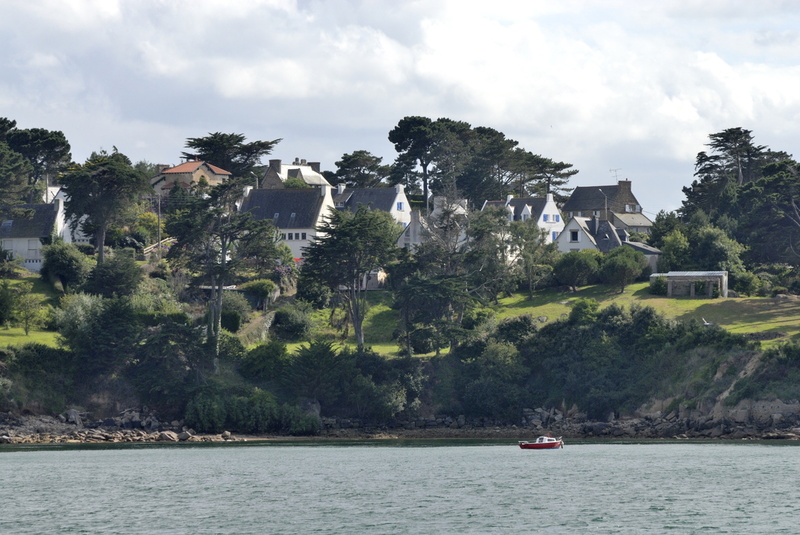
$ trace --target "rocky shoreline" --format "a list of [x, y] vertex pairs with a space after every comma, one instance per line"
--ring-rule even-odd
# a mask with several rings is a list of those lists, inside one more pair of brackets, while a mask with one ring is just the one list
[[304, 437], [235, 435], [227, 431], [219, 434], [201, 434], [187, 428], [179, 421], [161, 422], [154, 415], [130, 408], [116, 417], [93, 421], [73, 408], [58, 417], [0, 414], [0, 444], [71, 444], [231, 442], [278, 440], [395, 439], [490, 439], [529, 440], [547, 432], [570, 439], [702, 439], [735, 440], [800, 440], [800, 402], [752, 402], [749, 406], [726, 411], [680, 409], [664, 414], [658, 411], [622, 418], [609, 417], [608, 421], [589, 421], [581, 412], [552, 409], [525, 409], [520, 425], [503, 425], [493, 420], [440, 417], [393, 422], [389, 425], [379, 425], [354, 419], [321, 418], [321, 433], [312, 437]]

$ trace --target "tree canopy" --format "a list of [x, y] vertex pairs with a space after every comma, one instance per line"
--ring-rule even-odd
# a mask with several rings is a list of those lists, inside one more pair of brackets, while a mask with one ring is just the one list
[[342, 159], [334, 163], [338, 167], [334, 178], [339, 182], [343, 183], [349, 188], [369, 188], [384, 185], [391, 172], [391, 166], [382, 164], [382, 158], [373, 155], [369, 152], [365, 150], [359, 150], [349, 154], [343, 154]]
[[115, 150], [110, 154], [105, 151], [92, 154], [83, 165], [76, 165], [61, 177], [62, 186], [68, 197], [65, 208], [65, 215], [71, 222], [73, 230], [79, 226], [88, 234], [94, 234], [94, 244], [98, 254], [98, 264], [104, 261], [104, 245], [107, 232], [110, 226], [122, 218], [135, 199], [149, 190], [149, 178], [136, 170], [127, 156]]
[[219, 352], [223, 294], [224, 287], [252, 256], [258, 256], [261, 262], [270, 257], [277, 257], [279, 253], [276, 246], [277, 234], [271, 220], [254, 221], [251, 213], [238, 212], [236, 204], [240, 199], [247, 179], [235, 179], [211, 188], [206, 195], [189, 195], [184, 206], [169, 216], [166, 229], [178, 241], [170, 248], [168, 259], [198, 275], [201, 281], [210, 287], [208, 323], [208, 339], [217, 356]]
[[230, 172], [235, 177], [249, 177], [254, 168], [261, 164], [262, 157], [271, 153], [273, 149], [281, 140], [245, 142], [246, 138], [243, 134], [215, 132], [204, 137], [188, 138], [185, 146], [189, 151], [182, 152], [183, 157], [190, 159], [205, 161]]
[[517, 142], [496, 129], [482, 126], [473, 127], [468, 123], [447, 118], [432, 120], [426, 117], [410, 116], [401, 120], [388, 136], [398, 153], [393, 169], [393, 179], [410, 185], [421, 180], [424, 197], [428, 198], [429, 189], [439, 194], [457, 195], [467, 198], [472, 205], [479, 206], [486, 200], [503, 198], [508, 194], [544, 196], [548, 193], [558, 194], [564, 190], [569, 179], [578, 172], [570, 164], [553, 160], [520, 148]]
[[363, 321], [366, 313], [366, 297], [365, 288], [368, 278], [376, 276], [378, 271], [387, 266], [397, 254], [397, 240], [401, 230], [388, 213], [360, 206], [357, 211], [333, 211], [318, 229], [318, 235], [306, 250], [302, 270], [304, 275], [325, 284], [341, 297], [344, 307], [353, 326], [358, 347], [363, 349], [364, 343]]
[[62, 131], [50, 131], [42, 128], [20, 129], [15, 128], [7, 133], [5, 141], [12, 150], [22, 155], [31, 164], [31, 171], [28, 176], [27, 185], [27, 203], [33, 203], [37, 202], [48, 183], [59, 176], [71, 163], [71, 147]]

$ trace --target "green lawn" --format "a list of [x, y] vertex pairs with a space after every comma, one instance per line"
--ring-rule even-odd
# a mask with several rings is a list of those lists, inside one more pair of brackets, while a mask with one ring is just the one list
[[49, 331], [31, 330], [28, 336], [25, 335], [24, 330], [20, 327], [13, 327], [8, 329], [0, 328], [0, 347], [23, 345], [29, 343], [38, 343], [54, 347], [57, 345], [57, 333]]
[[572, 303], [581, 298], [591, 298], [596, 300], [604, 307], [614, 303], [627, 307], [635, 303], [652, 307], [666, 316], [682, 321], [706, 321], [720, 326], [732, 332], [740, 334], [762, 332], [781, 333], [781, 336], [763, 345], [768, 346], [800, 336], [800, 300], [755, 297], [706, 299], [685, 297], [671, 298], [651, 295], [648, 291], [648, 283], [637, 283], [626, 288], [623, 294], [601, 285], [583, 287], [576, 293], [548, 290], [537, 293], [532, 301], [523, 294], [500, 300], [501, 306], [497, 308], [497, 317], [501, 318], [524, 314], [529, 314], [539, 317], [547, 317], [547, 322], [559, 319], [562, 314], [568, 314]]
[[[649, 283], [637, 283], [627, 287], [623, 293], [602, 285], [584, 286], [577, 292], [549, 289], [538, 292], [530, 300], [525, 292], [501, 299], [498, 305], [492, 307], [497, 320], [525, 314], [529, 314], [537, 318], [546, 318], [545, 323], [556, 321], [568, 315], [575, 301], [589, 298], [597, 300], [602, 308], [616, 303], [627, 308], [634, 304], [652, 307], [666, 316], [681, 321], [706, 321], [720, 326], [732, 332], [741, 334], [761, 332], [780, 333], [777, 338], [761, 343], [764, 348], [795, 338], [800, 338], [800, 300], [765, 298], [724, 298], [708, 299], [681, 297], [669, 298], [649, 294]], [[396, 340], [392, 340], [392, 334], [398, 326], [398, 314], [390, 307], [391, 301], [388, 292], [370, 292], [370, 308], [365, 323], [366, 345], [378, 353], [390, 356], [398, 355], [399, 350]], [[315, 313], [316, 326], [314, 334], [335, 336], [335, 332], [326, 325], [327, 311]], [[351, 335], [343, 344], [354, 347], [356, 343]], [[302, 344], [289, 345], [290, 351]]]
[[[53, 332], [36, 329], [31, 329], [28, 336], [26, 336], [22, 327], [14, 327], [8, 328], [0, 327], [0, 347], [20, 345], [31, 343], [39, 343], [55, 347], [57, 344], [57, 333]], [[61, 294], [53, 290], [51, 286], [42, 280], [37, 276], [28, 276], [15, 279], [7, 279], [12, 287], [17, 286], [23, 283], [29, 283], [33, 284], [32, 293], [40, 295], [42, 305], [57, 306]]]

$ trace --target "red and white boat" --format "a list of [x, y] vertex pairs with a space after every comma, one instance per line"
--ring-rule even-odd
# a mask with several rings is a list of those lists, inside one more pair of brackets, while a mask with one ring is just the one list
[[519, 447], [522, 449], [556, 449], [564, 447], [564, 443], [561, 437], [554, 438], [548, 434], [548, 435], [538, 437], [535, 442], [519, 441]]

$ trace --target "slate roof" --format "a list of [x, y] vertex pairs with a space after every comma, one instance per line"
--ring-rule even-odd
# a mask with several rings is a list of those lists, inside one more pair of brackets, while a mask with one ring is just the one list
[[507, 203], [513, 210], [513, 220], [518, 221], [522, 219], [522, 213], [527, 205], [530, 207], [531, 214], [530, 218], [536, 221], [540, 219], [547, 201], [546, 198], [529, 197], [527, 198], [513, 198], [508, 201], [486, 201], [484, 208], [489, 207], [505, 207]]
[[651, 227], [653, 223], [643, 213], [623, 213], [613, 212], [615, 218], [622, 222], [622, 223], [628, 227]]
[[606, 195], [608, 199], [608, 207], [609, 211], [614, 210], [614, 200], [618, 194], [619, 186], [613, 185], [605, 186], [579, 186], [574, 189], [570, 197], [561, 209], [565, 212], [592, 211], [603, 211], [606, 207]]
[[5, 220], [0, 223], [0, 239], [29, 238], [43, 238], [50, 237], [53, 232], [55, 226], [58, 208], [57, 204], [27, 204], [14, 207], [23, 210], [32, 210], [31, 217], [27, 218], [22, 217], [11, 220]]
[[334, 188], [333, 202], [337, 208], [343, 207], [351, 211], [356, 211], [360, 205], [369, 207], [373, 209], [389, 212], [394, 208], [394, 202], [398, 193], [394, 187], [386, 187], [382, 188], [347, 188], [339, 195]]
[[617, 229], [614, 225], [607, 221], [603, 220], [597, 220], [597, 231], [595, 234], [595, 238], [598, 248], [601, 252], [606, 253], [613, 249], [626, 243], [622, 236], [625, 236], [625, 231]]
[[251, 212], [256, 220], [270, 219], [279, 228], [315, 228], [320, 211], [323, 205], [324, 197], [321, 193], [320, 188], [309, 188], [307, 189], [255, 189], [250, 191], [241, 208], [241, 212]]
[[630, 241], [625, 244], [630, 246], [636, 250], [641, 252], [646, 255], [658, 255], [662, 254], [660, 250], [656, 248], [641, 242], [634, 242]]

